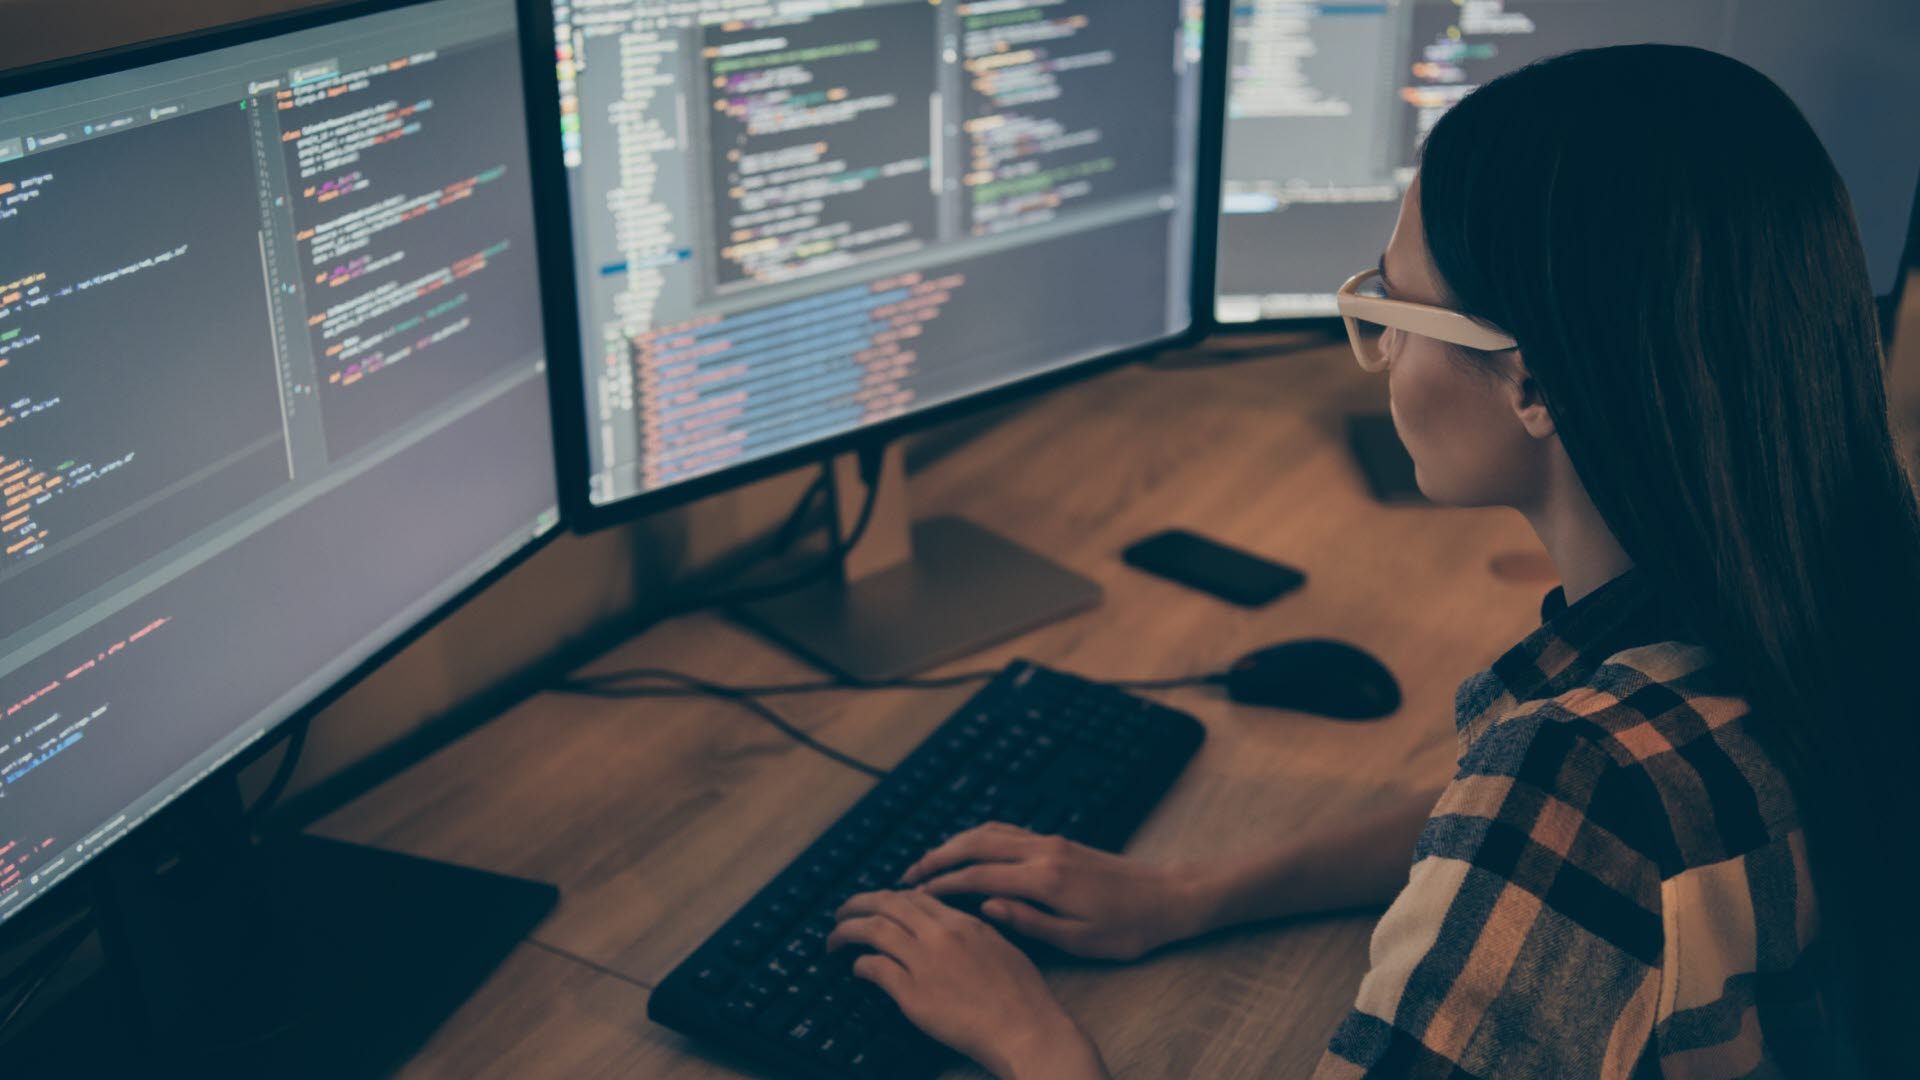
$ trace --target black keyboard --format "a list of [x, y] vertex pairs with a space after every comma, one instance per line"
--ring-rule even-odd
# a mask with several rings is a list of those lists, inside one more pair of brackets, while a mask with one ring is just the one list
[[649, 999], [649, 1018], [784, 1075], [807, 1078], [930, 1077], [952, 1061], [950, 1053], [914, 1028], [879, 988], [852, 975], [850, 956], [823, 950], [838, 907], [853, 894], [892, 887], [908, 865], [952, 835], [988, 821], [1008, 822], [1108, 850], [1119, 850], [1203, 743], [1204, 729], [1193, 717], [1117, 689], [1017, 661], [996, 676], [660, 983]]

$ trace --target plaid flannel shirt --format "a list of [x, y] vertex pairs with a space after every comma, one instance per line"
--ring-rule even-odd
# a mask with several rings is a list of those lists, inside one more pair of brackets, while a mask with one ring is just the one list
[[1635, 573], [1629, 572], [1568, 608], [1559, 589], [1543, 605], [1543, 626], [1458, 690], [1460, 764], [1417, 843], [1409, 884], [1375, 928], [1369, 973], [1318, 1071], [1319, 1076], [1692, 1077], [1820, 1075], [1826, 1041], [1814, 988], [1815, 909], [1802, 832], [1787, 784], [1752, 735], [1744, 701]]

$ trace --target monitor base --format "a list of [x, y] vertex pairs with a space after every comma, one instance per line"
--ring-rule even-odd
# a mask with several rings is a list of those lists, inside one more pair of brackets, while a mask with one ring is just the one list
[[830, 580], [800, 591], [741, 606], [735, 612], [743, 622], [830, 672], [862, 683], [899, 679], [960, 657], [1051, 622], [1096, 607], [1103, 595], [1099, 585], [1003, 537], [956, 517], [938, 517], [912, 526], [910, 557], [855, 580]]
[[288, 835], [257, 846], [242, 841], [231, 784], [215, 781], [192, 793], [102, 857], [94, 905], [107, 965], [36, 1019], [6, 1056], [29, 1075], [188, 1075], [199, 1077], [379, 1077], [398, 1071], [558, 903], [555, 886], [307, 835]]

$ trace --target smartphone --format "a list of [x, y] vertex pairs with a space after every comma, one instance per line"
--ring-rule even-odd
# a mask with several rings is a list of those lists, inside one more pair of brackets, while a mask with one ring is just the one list
[[1130, 545], [1123, 553], [1123, 560], [1134, 567], [1244, 607], [1260, 607], [1296, 589], [1305, 582], [1305, 575], [1296, 569], [1220, 543], [1183, 529], [1170, 529]]

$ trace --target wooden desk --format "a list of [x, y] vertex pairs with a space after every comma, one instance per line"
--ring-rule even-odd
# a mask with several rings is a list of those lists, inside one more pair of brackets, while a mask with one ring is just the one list
[[[916, 512], [960, 512], [1100, 580], [1106, 604], [951, 668], [995, 667], [1018, 655], [1095, 676], [1138, 677], [1218, 670], [1249, 649], [1292, 637], [1326, 634], [1365, 645], [1398, 674], [1407, 705], [1387, 721], [1352, 724], [1227, 704], [1211, 687], [1164, 695], [1208, 725], [1208, 744], [1130, 848], [1143, 858], [1227, 854], [1354, 813], [1386, 789], [1444, 781], [1455, 759], [1450, 705], [1454, 686], [1536, 625], [1538, 600], [1551, 582], [1498, 580], [1489, 567], [1496, 554], [1539, 552], [1523, 520], [1510, 512], [1381, 507], [1370, 500], [1344, 448], [1343, 415], [1383, 407], [1384, 384], [1359, 374], [1342, 346], [1233, 365], [1184, 369], [1128, 368], [1049, 396], [913, 479]], [[416, 1058], [411, 1075], [706, 1077], [736, 1075], [644, 1017], [646, 990], [853, 802], [871, 782], [800, 748], [728, 704], [703, 699], [615, 703], [546, 695], [527, 702], [322, 821], [318, 832], [560, 885], [560, 908]], [[1371, 914], [1253, 928], [1168, 951], [1134, 967], [1068, 967], [1048, 976], [1120, 1076], [1276, 1077], [1308, 1072], [1349, 1003], [1365, 968]], [[1184, 525], [1307, 568], [1309, 586], [1262, 611], [1244, 612], [1134, 572], [1117, 557], [1126, 542], [1170, 525]], [[781, 710], [822, 740], [883, 766], [904, 756], [970, 692], [872, 692], [781, 698]], [[718, 616], [704, 614], [664, 624], [603, 658], [595, 668], [659, 665], [738, 682], [808, 677], [804, 666]]]

